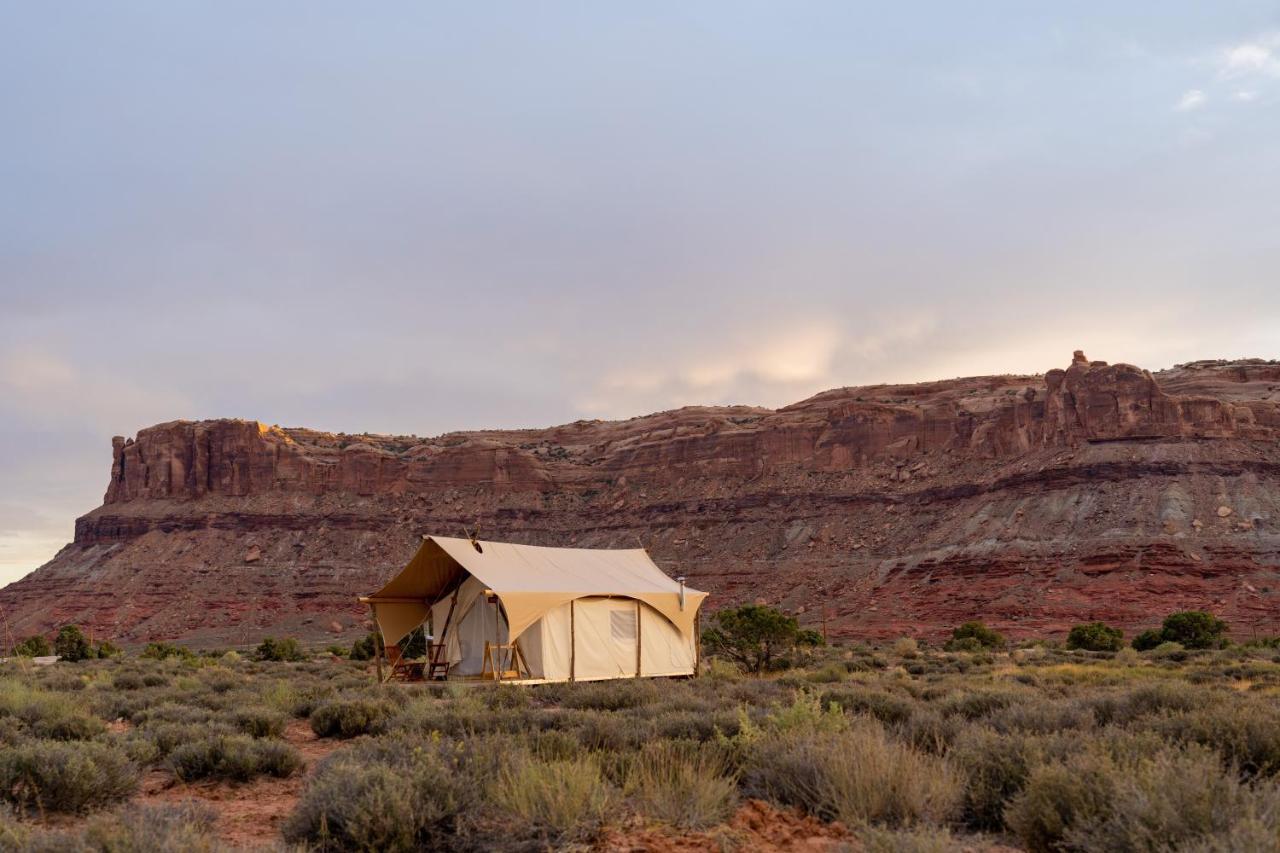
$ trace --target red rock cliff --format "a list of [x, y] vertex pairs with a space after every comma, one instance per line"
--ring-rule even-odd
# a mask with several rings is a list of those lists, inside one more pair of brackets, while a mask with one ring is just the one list
[[742, 407], [689, 408], [618, 422], [581, 422], [547, 429], [453, 434], [435, 438], [336, 435], [242, 421], [170, 422], [113, 441], [112, 473], [103, 506], [77, 521], [76, 539], [50, 563], [0, 594], [19, 634], [75, 620], [128, 641], [167, 636], [207, 642], [250, 642], [267, 630], [313, 636], [362, 630], [352, 595], [373, 587], [409, 555], [421, 531], [455, 532], [479, 523], [483, 535], [534, 543], [650, 547], [659, 563], [716, 594], [715, 604], [760, 598], [798, 611], [815, 624], [824, 606], [834, 632], [853, 635], [937, 634], [956, 621], [981, 616], [1018, 634], [1058, 631], [1080, 619], [1105, 618], [1134, 629], [1175, 608], [1197, 606], [1221, 612], [1244, 632], [1280, 629], [1280, 527], [1280, 363], [1258, 361], [1198, 362], [1154, 375], [1131, 365], [1090, 362], [1077, 352], [1070, 366], [1039, 377], [1003, 376], [833, 390], [779, 410]]

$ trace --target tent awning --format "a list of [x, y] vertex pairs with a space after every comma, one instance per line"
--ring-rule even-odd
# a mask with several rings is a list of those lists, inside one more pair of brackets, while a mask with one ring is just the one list
[[386, 641], [393, 644], [426, 619], [431, 605], [448, 593], [469, 573], [497, 595], [506, 613], [510, 636], [513, 640], [548, 611], [575, 599], [594, 596], [616, 596], [638, 599], [664, 615], [687, 637], [693, 633], [696, 614], [707, 593], [682, 586], [662, 572], [643, 549], [610, 550], [555, 548], [434, 536], [426, 536], [413, 559], [380, 590], [360, 600], [375, 605], [376, 618]]

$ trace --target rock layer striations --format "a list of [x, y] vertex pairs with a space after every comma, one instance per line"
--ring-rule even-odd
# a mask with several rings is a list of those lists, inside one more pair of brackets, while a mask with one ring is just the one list
[[1280, 633], [1280, 363], [1257, 360], [1196, 362], [1153, 374], [1130, 365], [1088, 361], [1078, 351], [1069, 367], [1038, 376], [999, 376], [833, 390], [777, 410], [747, 407], [691, 407], [618, 422], [584, 421], [546, 429], [458, 433], [432, 438], [332, 434], [236, 420], [164, 423], [114, 441], [111, 475], [103, 505], [76, 521], [75, 539], [49, 563], [0, 591], [11, 632], [19, 636], [74, 621], [126, 642], [161, 638], [208, 644], [253, 643], [267, 633], [348, 640], [366, 628], [352, 596], [375, 587], [410, 556], [421, 533], [479, 529], [481, 536], [537, 544], [649, 548], [660, 566], [713, 593], [712, 606], [748, 601], [776, 603], [835, 636], [938, 636], [960, 621], [980, 617], [1018, 636], [1052, 634], [1082, 620], [1103, 619], [1133, 631], [1178, 608], [1209, 608], [1229, 619], [1237, 635]]

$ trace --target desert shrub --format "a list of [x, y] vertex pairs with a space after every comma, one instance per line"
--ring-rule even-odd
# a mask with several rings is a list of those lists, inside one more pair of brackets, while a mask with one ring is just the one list
[[1244, 785], [1220, 767], [1218, 756], [1197, 747], [1186, 751], [1166, 749], [1146, 758], [1116, 757], [1097, 750], [1088, 750], [1059, 763], [1048, 764], [1034, 771], [1024, 791], [1008, 806], [1008, 825], [1031, 850], [1170, 850], [1227, 833], [1234, 825], [1262, 820], [1271, 825], [1271, 847], [1280, 828], [1280, 802], [1273, 787], [1257, 789]]
[[1157, 647], [1164, 641], [1162, 631], [1158, 629], [1149, 629], [1136, 634], [1131, 643], [1131, 647], [1135, 650], [1140, 652], [1149, 651]]
[[833, 703], [848, 712], [859, 714], [868, 714], [887, 724], [896, 724], [904, 722], [910, 718], [916, 709], [916, 703], [909, 699], [874, 688], [858, 686], [854, 687], [826, 689], [821, 696], [824, 707], [831, 707]]
[[54, 646], [55, 653], [63, 660], [69, 662], [77, 662], [96, 656], [88, 640], [83, 634], [79, 627], [75, 625], [66, 625], [60, 629], [55, 639]]
[[964, 814], [969, 825], [977, 829], [998, 830], [1002, 828], [1004, 809], [1009, 800], [1023, 789], [1034, 767], [1044, 762], [1046, 750], [1043, 740], [1021, 733], [1002, 735], [985, 726], [975, 726], [961, 733], [947, 756], [965, 777], [963, 800]]
[[[137, 729], [137, 734], [151, 744], [154, 749], [154, 760], [168, 756], [172, 751], [183, 744], [201, 741], [214, 736], [234, 734], [234, 730], [226, 724], [171, 722], [154, 722]], [[136, 754], [140, 757], [146, 754], [141, 751]]]
[[96, 817], [90, 821], [81, 833], [48, 836], [32, 847], [41, 851], [72, 851], [90, 853], [130, 853], [134, 851], [155, 851], [161, 853], [213, 853], [225, 848], [216, 835], [216, 811], [206, 804], [187, 802], [173, 805], [147, 806], [129, 806], [117, 813]]
[[602, 824], [616, 798], [615, 793], [604, 777], [598, 762], [593, 756], [581, 756], [568, 760], [545, 760], [527, 753], [515, 757], [511, 765], [503, 768], [489, 788], [488, 795], [492, 805], [502, 811], [518, 817], [525, 823], [541, 831], [552, 839], [583, 838], [591, 836]]
[[714, 739], [717, 732], [731, 736], [738, 732], [738, 721], [736, 713], [728, 710], [702, 711], [677, 710], [662, 713], [653, 719], [655, 733], [662, 738], [683, 740], [706, 741]]
[[617, 712], [593, 711], [583, 711], [564, 719], [561, 728], [574, 735], [582, 746], [589, 750], [622, 751], [640, 749], [654, 734], [653, 721], [636, 719]]
[[891, 740], [877, 721], [863, 718], [844, 731], [798, 731], [776, 733], [756, 741], [742, 770], [742, 787], [747, 794], [802, 808], [823, 820], [837, 819], [853, 824], [871, 822], [906, 826], [921, 821], [943, 822], [957, 810], [963, 794], [961, 779], [947, 761]]
[[1137, 650], [1131, 647], [1122, 647], [1114, 656], [1113, 661], [1118, 664], [1125, 666], [1135, 666], [1141, 662], [1141, 658]]
[[245, 735], [216, 735], [180, 745], [169, 753], [167, 764], [176, 777], [183, 781], [207, 778], [246, 781], [259, 775], [269, 775], [284, 778], [301, 769], [302, 761], [296, 750], [290, 745], [277, 741], [253, 738]]
[[1019, 700], [1026, 698], [1025, 694], [1008, 689], [979, 689], [975, 690], [962, 690], [948, 696], [937, 703], [938, 709], [946, 716], [956, 715], [972, 720], [986, 716], [1009, 706]]
[[567, 689], [560, 702], [566, 708], [612, 711], [635, 708], [657, 702], [660, 697], [658, 687], [652, 680], [642, 680], [619, 679], [566, 685]]
[[934, 709], [928, 707], [914, 713], [907, 719], [894, 726], [895, 731], [903, 741], [918, 749], [929, 753], [941, 755], [947, 751], [967, 724], [962, 718], [954, 716], [944, 716]]
[[702, 675], [712, 681], [725, 682], [735, 682], [741, 679], [742, 674], [740, 669], [728, 661], [712, 657], [702, 663]]
[[1229, 768], [1236, 768], [1248, 776], [1277, 774], [1280, 770], [1280, 712], [1272, 702], [1237, 701], [1231, 703], [1200, 708], [1186, 713], [1156, 718], [1149, 725], [1168, 739], [1181, 743], [1199, 744], [1217, 751]]
[[194, 659], [195, 655], [191, 650], [183, 646], [166, 642], [150, 642], [145, 645], [140, 655], [143, 659], [163, 660], [171, 658], [186, 659]]
[[858, 837], [866, 853], [953, 853], [953, 851], [978, 849], [973, 845], [965, 844], [945, 827], [926, 826], [892, 829], [871, 826], [859, 830]]
[[121, 690], [136, 690], [141, 689], [146, 686], [142, 675], [136, 672], [123, 672], [118, 674], [113, 678], [112, 685], [114, 689]]
[[180, 703], [169, 701], [163, 701], [141, 709], [131, 717], [134, 723], [141, 725], [146, 725], [159, 722], [196, 724], [211, 721], [217, 716], [216, 712], [207, 707]]
[[101, 640], [94, 646], [92, 656], [101, 659], [108, 659], [123, 655], [123, 650], [108, 640]]
[[726, 755], [720, 750], [688, 743], [658, 741], [646, 746], [628, 769], [624, 789], [641, 813], [647, 817], [682, 828], [699, 829], [724, 822], [733, 811], [737, 801], [737, 783], [730, 770]]
[[290, 691], [287, 697], [281, 697], [288, 702], [282, 702], [286, 711], [296, 718], [309, 718], [316, 708], [333, 698], [335, 691], [334, 686], [327, 684], [319, 684], [304, 687]]
[[1214, 704], [1218, 700], [1212, 693], [1185, 685], [1159, 682], [1140, 686], [1123, 692], [1102, 695], [1084, 700], [1091, 707], [1099, 725], [1119, 724], [1124, 725], [1138, 719], [1167, 712], [1183, 713]]
[[476, 695], [467, 695], [456, 699], [443, 701], [427, 699], [410, 702], [391, 719], [387, 726], [388, 730], [410, 734], [424, 734], [434, 732], [457, 737], [493, 732], [518, 732], [542, 727], [542, 714], [534, 709], [497, 709], [490, 707]]
[[376, 658], [380, 644], [380, 640], [377, 632], [370, 632], [366, 637], [356, 640], [353, 644], [348, 656], [352, 661], [367, 661]]
[[1116, 772], [1110, 759], [1104, 755], [1094, 753], [1071, 757], [1064, 763], [1052, 763], [1036, 766], [1028, 772], [1025, 786], [1009, 804], [1004, 817], [1009, 827], [1031, 851], [1050, 851], [1060, 849], [1070, 828], [1096, 819], [1110, 808]]
[[30, 832], [29, 827], [21, 821], [8, 803], [0, 803], [0, 850], [9, 851], [26, 850]]
[[264, 638], [254, 653], [254, 659], [260, 661], [295, 662], [308, 659], [295, 638], [283, 638], [279, 639], [269, 636]]
[[124, 799], [133, 794], [138, 782], [138, 769], [118, 747], [93, 741], [72, 744], [58, 741], [31, 740], [0, 752], [0, 797], [21, 806], [61, 812], [78, 812]]
[[288, 719], [283, 712], [267, 707], [248, 707], [231, 713], [231, 721], [237, 729], [256, 738], [273, 737], [280, 737], [284, 732]]
[[325, 851], [410, 851], [422, 849], [448, 849], [459, 832], [462, 815], [476, 811], [481, 799], [475, 773], [465, 763], [470, 751], [463, 744], [450, 740], [427, 740], [394, 736], [371, 741], [325, 758], [306, 785], [296, 809], [282, 828], [286, 839]]
[[16, 644], [13, 649], [13, 656], [41, 657], [53, 654], [52, 649], [47, 639], [42, 635], [33, 635]]
[[749, 604], [734, 608], [726, 608], [715, 613], [713, 626], [703, 631], [702, 642], [711, 654], [721, 656], [735, 663], [748, 672], [757, 674], [770, 667], [778, 656], [794, 649], [800, 639], [800, 628], [796, 619], [768, 606]]
[[1217, 647], [1223, 643], [1227, 624], [1211, 614], [1201, 611], [1185, 611], [1169, 615], [1164, 621], [1161, 630], [1161, 639], [1166, 642], [1176, 642], [1188, 649], [1204, 649]]
[[1029, 733], [1049, 733], [1092, 728], [1096, 722], [1091, 707], [1075, 700], [1051, 700], [1039, 699], [1010, 705], [989, 714], [983, 722], [998, 732], [1005, 733], [1017, 731]]
[[1003, 647], [1007, 641], [1003, 635], [987, 626], [982, 621], [971, 621], [963, 624], [953, 630], [951, 639], [943, 646], [949, 651], [975, 651]]
[[0, 682], [0, 719], [9, 718], [15, 733], [24, 733], [31, 736], [56, 740], [86, 740], [99, 736], [105, 729], [105, 724], [99, 719], [84, 712], [80, 703], [65, 695], [33, 689], [14, 681]]
[[1075, 625], [1069, 632], [1066, 642], [1067, 649], [1080, 649], [1092, 651], [1118, 651], [1123, 645], [1123, 630], [1111, 627], [1099, 621]]
[[846, 679], [848, 672], [842, 664], [830, 662], [817, 669], [806, 672], [804, 676], [805, 680], [811, 683], [832, 683], [841, 682]]
[[903, 658], [912, 659], [918, 656], [919, 652], [918, 642], [914, 638], [908, 637], [902, 637], [895, 641], [892, 646], [892, 650], [895, 655]]
[[332, 737], [349, 738], [364, 734], [376, 734], [385, 730], [389, 721], [395, 712], [395, 708], [387, 701], [363, 699], [332, 699], [322, 703], [311, 712], [309, 720], [312, 729], [319, 737]]
[[[206, 667], [200, 672], [198, 677], [202, 685], [215, 693], [226, 693], [242, 686], [245, 682], [242, 676], [219, 665], [214, 665]], [[213, 705], [210, 700], [206, 698], [206, 704]]]

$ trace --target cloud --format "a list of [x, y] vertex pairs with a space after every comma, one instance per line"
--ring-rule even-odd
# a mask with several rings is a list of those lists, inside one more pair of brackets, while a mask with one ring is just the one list
[[1203, 106], [1207, 100], [1205, 94], [1200, 89], [1192, 89], [1185, 93], [1175, 106], [1175, 110], [1183, 112], [1194, 110]]
[[77, 366], [67, 358], [38, 349], [14, 349], [0, 354], [0, 412], [15, 419], [38, 423], [54, 420], [64, 423], [69, 421], [83, 423], [100, 430], [135, 428], [149, 423], [181, 417], [192, 410], [192, 402], [186, 394], [162, 388], [147, 388], [99, 366]]
[[1256, 100], [1257, 96], [1257, 92], [1246, 90], [1242, 90], [1235, 93], [1232, 97], [1233, 100], [1240, 102], [1250, 102]]
[[1250, 41], [1238, 44], [1228, 48], [1223, 52], [1219, 67], [1219, 74], [1225, 78], [1232, 78], [1255, 74], [1260, 74], [1273, 77], [1280, 77], [1280, 32], [1262, 35]]
[[584, 416], [621, 417], [687, 405], [751, 404], [775, 407], [792, 403], [829, 388], [880, 379], [883, 372], [936, 330], [937, 320], [928, 313], [913, 312], [904, 316], [872, 316], [842, 322], [835, 319], [779, 321], [777, 329], [762, 329], [756, 326], [726, 331], [713, 342], [703, 342], [701, 347], [664, 351], [658, 361], [652, 352], [629, 355], [626, 363], [595, 382], [587, 393], [575, 399], [573, 404]]

